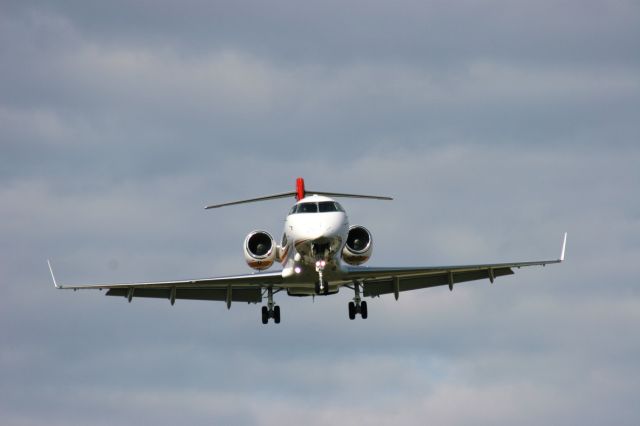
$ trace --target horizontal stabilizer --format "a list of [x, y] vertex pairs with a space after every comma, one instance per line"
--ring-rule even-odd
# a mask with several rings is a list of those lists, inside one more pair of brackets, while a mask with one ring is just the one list
[[289, 193], [284, 193], [271, 195], [249, 199], [242, 200], [210, 205], [206, 206], [205, 209], [211, 209], [223, 207], [228, 206], [248, 203], [255, 202], [264, 201], [282, 198], [287, 198], [296, 195], [296, 192], [287, 192]]
[[234, 205], [284, 198], [292, 197], [293, 196], [299, 201], [309, 194], [321, 195], [330, 197], [353, 198], [367, 199], [384, 200], [393, 200], [393, 198], [387, 196], [367, 195], [318, 191], [305, 190], [304, 180], [302, 178], [298, 178], [296, 182], [296, 191], [270, 195], [254, 198], [223, 203], [219, 204], [214, 204], [206, 206], [205, 209], [212, 209]]
[[332, 192], [312, 191], [308, 191], [309, 193], [326, 196], [331, 197], [354, 198], [368, 199], [385, 200], [393, 200], [393, 198], [386, 196], [366, 195], [356, 194], [336, 193]]

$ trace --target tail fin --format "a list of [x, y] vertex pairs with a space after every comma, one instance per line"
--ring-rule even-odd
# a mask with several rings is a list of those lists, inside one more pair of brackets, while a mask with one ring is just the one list
[[303, 199], [306, 195], [305, 184], [304, 180], [302, 177], [298, 177], [296, 181], [296, 200], [299, 201]]
[[264, 201], [281, 198], [285, 198], [294, 196], [298, 202], [303, 199], [308, 193], [332, 197], [353, 198], [385, 200], [392, 200], [393, 198], [385, 196], [365, 195], [329, 192], [323, 191], [307, 191], [305, 188], [305, 183], [303, 178], [299, 177], [296, 181], [296, 191], [277, 194], [242, 200], [229, 202], [220, 204], [215, 204], [206, 206], [205, 209], [211, 209], [234, 205], [249, 203], [253, 202]]

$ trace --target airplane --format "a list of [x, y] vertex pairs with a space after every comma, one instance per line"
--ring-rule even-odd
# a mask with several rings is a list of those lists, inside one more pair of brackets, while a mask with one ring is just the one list
[[[380, 200], [393, 200], [385, 196], [351, 194], [306, 190], [304, 178], [297, 178], [295, 191], [206, 206], [205, 210], [295, 196], [296, 201], [286, 217], [282, 239], [279, 245], [267, 231], [254, 230], [245, 237], [243, 247], [246, 264], [257, 272], [249, 274], [186, 280], [113, 284], [60, 285], [55, 278], [51, 262], [47, 260], [54, 287], [60, 289], [94, 289], [107, 290], [106, 295], [125, 297], [130, 303], [134, 297], [169, 299], [171, 306], [179, 299], [224, 301], [229, 310], [233, 302], [262, 303], [261, 320], [266, 325], [271, 318], [277, 325], [281, 319], [280, 307], [274, 303], [274, 295], [284, 291], [290, 297], [313, 297], [337, 294], [344, 287], [354, 292], [353, 300], [348, 303], [348, 316], [351, 321], [359, 314], [363, 320], [368, 317], [367, 302], [362, 298], [393, 294], [397, 301], [401, 292], [446, 285], [452, 291], [455, 284], [476, 280], [488, 279], [492, 284], [497, 277], [515, 274], [513, 268], [559, 263], [564, 262], [567, 234], [564, 233], [560, 257], [552, 260], [468, 265], [401, 267], [367, 267], [362, 265], [370, 259], [373, 247], [373, 239], [369, 230], [362, 225], [350, 225], [346, 212], [334, 198], [354, 198]], [[277, 261], [283, 266], [280, 270], [271, 272], [266, 271]]]

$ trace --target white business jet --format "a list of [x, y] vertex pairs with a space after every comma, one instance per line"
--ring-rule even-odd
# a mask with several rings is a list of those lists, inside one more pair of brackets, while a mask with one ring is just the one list
[[[226, 301], [227, 309], [235, 302], [260, 303], [266, 299], [266, 306], [262, 306], [262, 323], [266, 325], [271, 318], [278, 324], [281, 318], [280, 307], [274, 303], [274, 294], [285, 291], [287, 295], [304, 297], [336, 294], [344, 286], [354, 291], [354, 298], [348, 305], [349, 318], [353, 321], [358, 313], [365, 320], [368, 315], [367, 303], [361, 298], [393, 294], [397, 300], [401, 292], [443, 285], [447, 285], [452, 291], [454, 284], [487, 278], [492, 284], [496, 277], [513, 274], [513, 268], [559, 263], [564, 260], [566, 237], [565, 232], [560, 257], [554, 260], [471, 265], [404, 267], [362, 267], [372, 254], [373, 242], [371, 234], [364, 226], [349, 224], [348, 217], [340, 204], [333, 199], [337, 197], [391, 200], [389, 197], [312, 191], [306, 191], [303, 178], [297, 178], [296, 191], [204, 207], [210, 209], [240, 204], [295, 196], [297, 201], [286, 218], [283, 236], [279, 245], [267, 231], [257, 230], [249, 233], [244, 241], [244, 256], [247, 264], [258, 272], [242, 275], [173, 281], [113, 284], [61, 285], [56, 281], [50, 262], [49, 267], [54, 285], [58, 289], [106, 289], [106, 295], [126, 297], [129, 302], [135, 297], [168, 299], [172, 305], [179, 299]], [[264, 272], [276, 262], [282, 263], [282, 269], [274, 272]]]

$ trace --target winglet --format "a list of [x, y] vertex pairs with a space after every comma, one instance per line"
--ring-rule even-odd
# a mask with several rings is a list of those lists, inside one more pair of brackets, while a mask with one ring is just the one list
[[562, 247], [561, 254], [559, 260], [560, 262], [564, 261], [565, 255], [566, 244], [567, 238], [567, 232], [565, 232], [564, 235]]
[[50, 271], [51, 275], [55, 288], [62, 288], [57, 283], [54, 275], [50, 261], [47, 259], [48, 266]]

